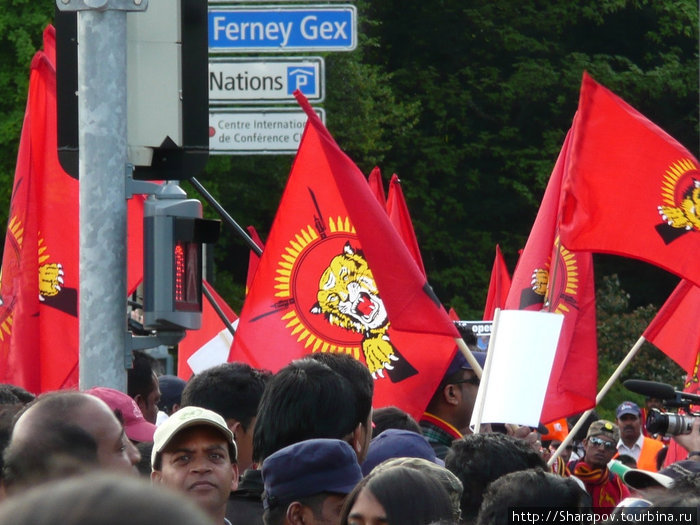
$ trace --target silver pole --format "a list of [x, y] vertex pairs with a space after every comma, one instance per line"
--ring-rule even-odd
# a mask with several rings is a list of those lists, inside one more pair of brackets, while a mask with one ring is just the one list
[[126, 340], [126, 224], [125, 173], [127, 162], [126, 33], [126, 11], [107, 9], [89, 9], [78, 13], [78, 45], [80, 216], [80, 300], [79, 304], [80, 344], [79, 385], [82, 390], [98, 385], [126, 391], [126, 372], [124, 364], [124, 351]]

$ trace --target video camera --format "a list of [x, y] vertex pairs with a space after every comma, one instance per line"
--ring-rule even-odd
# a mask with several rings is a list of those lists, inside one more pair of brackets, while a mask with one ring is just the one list
[[679, 435], [691, 433], [695, 417], [700, 417], [700, 413], [692, 412], [691, 405], [700, 405], [700, 395], [677, 391], [669, 384], [643, 380], [629, 379], [622, 384], [630, 391], [661, 400], [664, 407], [669, 408], [682, 408], [689, 414], [683, 414], [662, 412], [655, 408], [649, 410], [645, 424], [647, 430], [650, 434]]

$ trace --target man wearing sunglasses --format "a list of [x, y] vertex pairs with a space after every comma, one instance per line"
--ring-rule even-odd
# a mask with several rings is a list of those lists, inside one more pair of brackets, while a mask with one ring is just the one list
[[584, 484], [592, 499], [592, 504], [597, 512], [608, 513], [621, 501], [630, 495], [629, 491], [620, 478], [609, 470], [608, 464], [616, 453], [620, 434], [618, 426], [608, 420], [597, 420], [590, 425], [586, 437], [583, 442], [584, 448], [584, 459], [570, 463], [569, 467], [573, 475], [579, 478]]
[[[479, 379], [462, 353], [458, 350], [419, 422], [424, 435], [435, 451], [437, 458], [444, 460], [454, 440], [459, 439], [470, 432], [468, 428], [471, 418], [479, 386]], [[483, 369], [486, 352], [473, 351], [473, 355]]]

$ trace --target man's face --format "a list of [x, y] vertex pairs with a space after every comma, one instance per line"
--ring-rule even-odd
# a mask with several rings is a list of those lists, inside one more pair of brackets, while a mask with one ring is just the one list
[[335, 494], [329, 494], [323, 501], [318, 512], [313, 514], [313, 521], [310, 521], [311, 525], [337, 525], [340, 520], [340, 515], [345, 498], [345, 495]]
[[[567, 464], [571, 457], [573, 450], [573, 445], [569, 444], [564, 448], [560, 454], [560, 456]], [[549, 448], [552, 453], [556, 451], [559, 447], [561, 445], [561, 441], [553, 440], [550, 444]]]
[[598, 435], [584, 439], [584, 448], [585, 452], [583, 461], [595, 468], [604, 468], [617, 452], [616, 445], [612, 438], [605, 435]]
[[228, 425], [235, 437], [238, 455], [237, 462], [240, 471], [242, 472], [249, 468], [253, 465], [253, 460], [252, 456], [253, 452], [253, 439], [254, 429], [257, 418], [253, 417], [250, 422], [246, 431], [237, 420], [227, 420]]
[[633, 442], [637, 440], [641, 433], [641, 420], [639, 416], [632, 414], [625, 414], [616, 420], [620, 430], [620, 435], [623, 441], [627, 443]]
[[143, 399], [139, 406], [145, 419], [154, 424], [156, 423], [158, 411], [158, 404], [161, 398], [161, 394], [157, 377], [154, 373], [153, 375], [152, 380], [152, 387], [150, 392], [147, 397]]
[[469, 425], [471, 421], [472, 414], [480, 382], [475, 373], [471, 370], [462, 370], [462, 375], [460, 379], [452, 383], [457, 390], [460, 400], [459, 420], [452, 424], [463, 434], [469, 433]]
[[108, 406], [99, 399], [95, 398], [85, 404], [84, 408], [76, 415], [75, 423], [82, 427], [94, 437], [98, 446], [98, 461], [102, 466], [111, 470], [121, 471], [133, 474], [138, 474], [136, 466], [140, 459], [140, 454], [136, 448], [125, 435], [122, 425]]
[[237, 487], [238, 473], [237, 465], [231, 463], [227, 441], [221, 432], [209, 426], [195, 426], [184, 430], [174, 437], [163, 452], [161, 470], [152, 472], [151, 477], [154, 482], [163, 484], [184, 492], [211, 515], [217, 516], [224, 512], [230, 492]]

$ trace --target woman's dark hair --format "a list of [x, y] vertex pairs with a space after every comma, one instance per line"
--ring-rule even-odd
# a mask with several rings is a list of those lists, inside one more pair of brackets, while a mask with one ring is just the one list
[[401, 466], [396, 466], [369, 475], [362, 480], [348, 496], [341, 512], [340, 521], [341, 525], [347, 525], [350, 513], [360, 492], [367, 489], [384, 508], [389, 525], [425, 525], [443, 520], [452, 520], [452, 506], [448, 493], [439, 481], [424, 472]]

